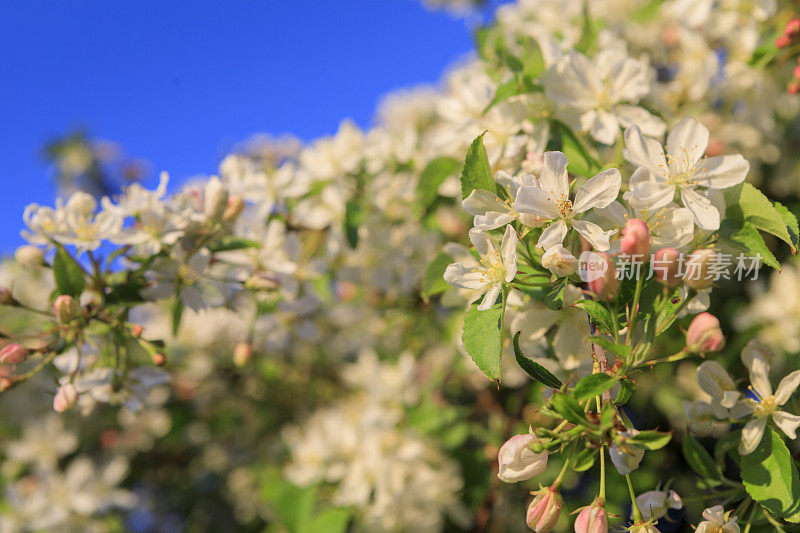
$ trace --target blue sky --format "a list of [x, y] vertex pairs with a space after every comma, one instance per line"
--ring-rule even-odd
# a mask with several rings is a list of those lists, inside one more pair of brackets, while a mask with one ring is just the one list
[[4, 164], [2, 209], [0, 213], [0, 252], [8, 253], [21, 243], [22, 211], [28, 203], [52, 204], [55, 194], [39, 150], [47, 140], [74, 127], [85, 126], [92, 135], [120, 143], [129, 155], [148, 159], [153, 176], [167, 169], [175, 182], [199, 174], [211, 174], [231, 143], [257, 133], [292, 133], [306, 140], [335, 131], [342, 118], [350, 117], [363, 126], [369, 126], [377, 101], [392, 89], [436, 82], [446, 67], [472, 49], [471, 22], [440, 11], [430, 12], [413, 0], [246, 0], [176, 2], [144, 1], [126, 3], [90, 0], [75, 2], [28, 0], [5, 5], [0, 43], [4, 52], [0, 64], [5, 81], [0, 87], [0, 155]]

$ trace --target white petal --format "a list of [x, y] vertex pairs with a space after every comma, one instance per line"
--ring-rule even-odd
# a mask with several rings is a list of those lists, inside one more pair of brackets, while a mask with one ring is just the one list
[[754, 451], [761, 441], [765, 430], [766, 422], [766, 418], [755, 418], [747, 423], [743, 429], [739, 449], [739, 453], [742, 455], [746, 455]]
[[514, 213], [510, 212], [502, 212], [490, 211], [485, 213], [485, 215], [476, 215], [473, 222], [475, 228], [486, 231], [501, 227], [513, 221], [516, 217]]
[[539, 179], [539, 183], [541, 188], [556, 197], [563, 195], [568, 195], [569, 189], [569, 182], [566, 168], [568, 163], [566, 156], [562, 152], [554, 151], [544, 153], [542, 168]]
[[487, 233], [478, 229], [473, 228], [469, 232], [470, 239], [481, 257], [485, 257], [496, 250], [493, 242]]
[[709, 157], [701, 163], [702, 170], [696, 177], [700, 184], [715, 189], [722, 189], [734, 186], [743, 182], [749, 170], [750, 164], [740, 154], [723, 156]]
[[663, 181], [650, 171], [644, 168], [639, 168], [632, 174], [629, 184], [631, 195], [628, 196], [628, 200], [634, 208], [642, 210], [647, 209], [657, 209], [666, 206], [674, 199], [675, 191], [675, 187], [669, 183]]
[[692, 117], [686, 117], [677, 125], [671, 130], [667, 138], [666, 148], [670, 158], [670, 166], [679, 171], [688, 169], [698, 162], [704, 154], [708, 144], [709, 138], [709, 132], [707, 128]]
[[603, 144], [609, 145], [613, 144], [619, 131], [620, 125], [620, 121], [615, 115], [605, 111], [600, 110], [595, 112], [594, 119], [591, 124], [590, 131], [591, 135], [599, 142]]
[[658, 176], [662, 177], [668, 174], [668, 168], [665, 155], [661, 144], [653, 138], [644, 136], [638, 126], [634, 126], [626, 130], [625, 135], [625, 149], [623, 153], [624, 158], [635, 166], [645, 168]]
[[644, 135], [652, 137], [662, 137], [667, 127], [663, 121], [640, 106], [624, 105], [619, 105], [614, 108], [614, 112], [618, 117], [623, 128], [627, 128], [636, 125]]
[[617, 233], [617, 230], [604, 231], [601, 227], [591, 222], [584, 220], [573, 220], [573, 228], [590, 243], [598, 251], [605, 251], [609, 249], [610, 245], [610, 237]]
[[593, 207], [604, 208], [617, 199], [621, 185], [621, 175], [618, 169], [612, 168], [601, 172], [590, 179], [577, 191], [573, 208], [576, 213], [581, 213]]
[[741, 359], [745, 367], [748, 369], [751, 383], [756, 392], [763, 398], [772, 396], [772, 388], [769, 379], [770, 366], [768, 360], [768, 353], [766, 349], [762, 344], [755, 340], [751, 340], [743, 349], [741, 353]]
[[705, 195], [691, 189], [681, 189], [681, 195], [682, 201], [685, 207], [691, 211], [697, 225], [706, 230], [717, 230], [720, 226], [720, 214], [718, 210]]
[[518, 237], [516, 232], [513, 227], [509, 225], [506, 228], [501, 244], [501, 256], [505, 271], [505, 282], [511, 282], [516, 275], [517, 269], [517, 251]]
[[532, 214], [545, 219], [549, 220], [559, 217], [559, 212], [553, 197], [550, 193], [542, 189], [526, 186], [520, 188], [514, 203], [514, 209], [518, 212]]
[[462, 203], [462, 207], [473, 216], [482, 215], [490, 211], [502, 212], [503, 211], [508, 211], [507, 205], [503, 202], [493, 193], [489, 191], [481, 189], [475, 189], [470, 194]]
[[782, 379], [775, 393], [775, 401], [777, 405], [781, 405], [785, 404], [800, 384], [800, 369], [791, 373]]
[[721, 398], [725, 391], [735, 391], [735, 384], [726, 370], [716, 361], [705, 361], [697, 368], [697, 377], [700, 388], [717, 400]]
[[501, 284], [494, 284], [489, 290], [484, 297], [482, 301], [477, 308], [478, 310], [483, 311], [490, 309], [494, 306], [501, 290]]
[[537, 246], [545, 249], [546, 250], [557, 244], [562, 244], [568, 230], [566, 223], [562, 220], [558, 220], [543, 231], [538, 241]]
[[794, 415], [784, 411], [778, 411], [773, 413], [773, 419], [778, 427], [789, 437], [792, 439], [796, 439], [796, 432], [799, 425], [800, 427], [800, 416]]
[[468, 289], [482, 289], [486, 284], [485, 278], [481, 269], [473, 267], [468, 267], [460, 263], [454, 263], [447, 266], [443, 276], [444, 280], [451, 285]]

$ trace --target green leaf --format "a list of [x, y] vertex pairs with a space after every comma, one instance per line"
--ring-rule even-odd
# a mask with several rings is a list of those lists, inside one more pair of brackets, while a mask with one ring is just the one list
[[176, 336], [179, 329], [182, 316], [184, 309], [184, 305], [182, 300], [179, 294], [176, 294], [172, 306], [171, 314], [172, 318], [172, 334]]
[[680, 289], [675, 289], [659, 302], [657, 309], [656, 326], [656, 335], [663, 333], [673, 324], [676, 319], [683, 300]]
[[800, 522], [800, 477], [791, 455], [780, 435], [768, 427], [758, 447], [751, 453], [742, 457], [741, 464], [741, 475], [747, 493], [773, 514], [794, 523]]
[[565, 289], [568, 284], [568, 279], [564, 277], [561, 281], [557, 282], [553, 288], [546, 294], [543, 303], [549, 308], [553, 310], [559, 310], [563, 308], [564, 302], [564, 295]]
[[471, 307], [466, 313], [462, 336], [462, 341], [466, 350], [478, 367], [489, 379], [499, 381], [501, 376], [502, 332], [503, 325], [502, 321], [503, 309], [505, 302], [501, 299], [491, 308], [484, 311], [477, 310], [477, 304], [473, 303]]
[[719, 232], [720, 237], [729, 245], [744, 252], [750, 257], [760, 256], [762, 262], [775, 269], [780, 270], [780, 265], [778, 261], [766, 245], [763, 238], [756, 228], [748, 222], [742, 222], [732, 219], [727, 219], [722, 222]]
[[365, 203], [362, 199], [355, 198], [347, 201], [345, 208], [344, 224], [345, 234], [348, 242], [352, 248], [356, 248], [359, 240], [358, 230], [366, 215]]
[[793, 253], [797, 251], [795, 243], [790, 235], [789, 230], [783, 216], [767, 197], [751, 184], [745, 183], [727, 190], [725, 196], [727, 207], [726, 216], [730, 218], [736, 218], [742, 221], [748, 222], [757, 229], [774, 235], [790, 245]]
[[433, 296], [437, 295], [445, 291], [449, 286], [445, 281], [443, 277], [445, 270], [452, 260], [444, 251], [439, 251], [427, 268], [423, 279], [422, 286], [421, 296], [426, 302]]
[[795, 251], [799, 245], [800, 247], [800, 228], [797, 217], [786, 207], [777, 202], [774, 202], [774, 206], [783, 219], [786, 225]]
[[315, 533], [319, 532], [332, 533], [344, 533], [347, 529], [351, 515], [351, 510], [344, 508], [329, 508], [320, 512], [312, 518], [308, 526], [304, 531], [308, 533]]
[[597, 373], [585, 377], [578, 382], [573, 391], [573, 396], [577, 401], [581, 401], [589, 399], [599, 395], [612, 388], [618, 382], [617, 378], [603, 373]]
[[691, 435], [687, 433], [684, 437], [682, 443], [682, 450], [684, 457], [691, 468], [702, 478], [708, 480], [718, 480], [720, 477], [719, 473], [711, 456], [701, 444]]
[[555, 393], [551, 399], [553, 409], [569, 422], [578, 425], [584, 425], [587, 421], [584, 411], [573, 397], [563, 393]]
[[53, 271], [57, 289], [60, 295], [67, 295], [78, 298], [83, 291], [85, 284], [84, 271], [76, 261], [62, 246], [58, 246], [56, 252], [53, 263]]
[[484, 133], [478, 136], [471, 144], [467, 152], [460, 179], [462, 195], [462, 199], [466, 198], [476, 189], [482, 189], [495, 193], [496, 189], [491, 168], [486, 151], [483, 144]]
[[484, 114], [497, 104], [523, 92], [523, 87], [517, 78], [512, 78], [512, 79], [498, 86], [494, 96], [490, 103], [486, 106], [482, 112]]
[[592, 17], [589, 11], [589, 2], [584, 2], [583, 6], [582, 21], [582, 32], [579, 40], [575, 46], [577, 50], [585, 54], [589, 54], [596, 49], [599, 30], [598, 24], [596, 18]]
[[561, 150], [566, 156], [569, 162], [568, 167], [568, 171], [574, 175], [590, 177], [596, 174], [600, 167], [599, 162], [595, 159], [569, 126], [559, 121], [552, 121], [553, 128], [560, 132], [561, 144]]
[[582, 472], [588, 470], [594, 465], [598, 452], [596, 449], [590, 448], [586, 448], [577, 454], [572, 465], [572, 469], [577, 472]]
[[259, 242], [249, 239], [233, 236], [225, 236], [213, 242], [207, 246], [208, 250], [213, 253], [218, 252], [237, 250], [249, 248], [257, 248], [261, 246]]
[[530, 377], [549, 387], [560, 389], [563, 383], [546, 368], [523, 355], [519, 346], [519, 341], [520, 331], [513, 336], [513, 346], [517, 363]]
[[426, 208], [433, 204], [438, 196], [438, 188], [444, 181], [448, 177], [457, 173], [459, 169], [459, 162], [452, 158], [443, 156], [431, 160], [426, 166], [420, 174], [417, 189], [417, 196], [421, 205]]
[[614, 405], [625, 405], [630, 399], [635, 391], [636, 387], [635, 383], [631, 378], [625, 377], [620, 380], [620, 388], [617, 397], [614, 401]]
[[593, 343], [598, 345], [605, 350], [623, 359], [627, 359], [631, 353], [631, 347], [620, 343], [616, 343], [606, 337], [600, 336], [590, 336], [589, 339]]
[[648, 450], [657, 450], [662, 448], [668, 444], [672, 437], [672, 432], [662, 432], [649, 430], [647, 431], [641, 431], [636, 435], [629, 439], [631, 443]]
[[589, 315], [593, 324], [603, 332], [606, 333], [612, 333], [614, 329], [612, 315], [604, 305], [596, 301], [587, 299], [583, 299], [576, 302], [572, 307], [577, 307], [586, 311]]

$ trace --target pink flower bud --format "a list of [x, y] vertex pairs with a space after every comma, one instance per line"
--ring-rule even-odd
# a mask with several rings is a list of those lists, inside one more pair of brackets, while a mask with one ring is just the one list
[[800, 91], [800, 83], [796, 80], [791, 81], [787, 86], [787, 92], [788, 92], [793, 95], [797, 95]]
[[11, 364], [13, 365], [21, 363], [28, 357], [28, 351], [24, 347], [18, 344], [9, 344], [0, 349], [0, 363], [5, 364]]
[[697, 315], [691, 323], [686, 333], [686, 345], [688, 351], [701, 353], [714, 352], [721, 350], [725, 344], [725, 338], [720, 328], [719, 320], [714, 316], [706, 311]]
[[654, 253], [651, 266], [655, 277], [661, 282], [672, 288], [677, 287], [683, 281], [679, 275], [680, 263], [680, 252], [674, 248], [662, 248]]
[[247, 364], [251, 360], [253, 351], [251, 344], [247, 342], [240, 342], [236, 344], [233, 353], [233, 361], [236, 366], [241, 367]]
[[228, 199], [228, 204], [223, 214], [223, 220], [227, 222], [233, 221], [239, 217], [243, 210], [245, 206], [244, 199], [240, 196], [233, 196]]
[[788, 47], [791, 43], [791, 39], [787, 34], [786, 36], [785, 34], [780, 36], [776, 39], [775, 44], [777, 48], [783, 48]]
[[13, 304], [14, 300], [10, 290], [4, 286], [0, 286], [0, 305], [4, 305]]
[[131, 333], [131, 335], [135, 338], [139, 338], [141, 335], [143, 331], [143, 327], [142, 326], [137, 324], [138, 325], [132, 325], [130, 329]]
[[544, 472], [547, 465], [548, 455], [546, 451], [537, 453], [532, 450], [532, 445], [538, 444], [538, 440], [534, 434], [518, 434], [506, 441], [500, 449], [498, 455], [498, 461], [499, 467], [498, 478], [507, 483], [514, 483], [530, 479]]
[[78, 316], [80, 310], [78, 304], [72, 296], [66, 295], [62, 295], [57, 297], [54, 303], [53, 308], [54, 316], [55, 314], [57, 320], [62, 323], [67, 323], [69, 322]]
[[53, 409], [57, 412], [61, 413], [71, 408], [77, 401], [78, 397], [78, 393], [73, 384], [68, 383], [61, 386], [58, 390], [54, 398], [53, 405]]
[[158, 352], [154, 352], [156, 353], [151, 354], [151, 358], [154, 365], [160, 367], [165, 365], [166, 363], [166, 356], [162, 353]]
[[646, 223], [639, 219], [629, 219], [622, 231], [622, 237], [620, 243], [620, 251], [624, 254], [636, 257], [645, 261], [650, 253], [650, 235], [648, 227]]
[[602, 258], [605, 263], [606, 267], [602, 274], [598, 277], [588, 282], [589, 289], [597, 295], [601, 299], [608, 301], [615, 299], [619, 290], [619, 281], [616, 277], [616, 272], [613, 264], [610, 258], [606, 253], [598, 254]]
[[594, 502], [589, 506], [582, 509], [576, 519], [574, 526], [575, 533], [608, 533], [608, 522], [602, 499], [596, 498]]
[[687, 285], [696, 290], [701, 290], [713, 285], [714, 277], [710, 270], [711, 265], [716, 261], [718, 255], [716, 251], [709, 249], [698, 249], [691, 253], [684, 264], [685, 270], [683, 278]]
[[784, 35], [791, 37], [797, 36], [800, 32], [800, 19], [795, 18], [789, 21], [786, 25], [784, 31]]
[[536, 496], [528, 507], [526, 520], [528, 527], [537, 533], [549, 533], [555, 526], [559, 518], [563, 504], [563, 500], [557, 490], [551, 487], [547, 487], [535, 492]]

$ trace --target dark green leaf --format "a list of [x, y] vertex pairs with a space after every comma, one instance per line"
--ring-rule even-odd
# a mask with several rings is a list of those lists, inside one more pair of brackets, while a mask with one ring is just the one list
[[573, 307], [577, 307], [586, 311], [589, 315], [593, 324], [604, 333], [613, 333], [614, 329], [612, 316], [608, 309], [602, 304], [596, 301], [587, 299], [582, 299], [573, 304]]
[[182, 317], [184, 309], [184, 305], [181, 299], [179, 294], [177, 294], [174, 299], [172, 306], [171, 314], [172, 318], [172, 331], [173, 335], [177, 335]]
[[244, 238], [233, 236], [225, 236], [211, 243], [208, 248], [212, 253], [217, 252], [229, 251], [250, 248], [257, 248], [261, 246], [259, 242]]
[[352, 248], [356, 248], [358, 244], [359, 238], [358, 230], [366, 215], [364, 200], [355, 198], [347, 201], [345, 208], [344, 224], [345, 228], [345, 235], [349, 244]]
[[423, 280], [421, 295], [423, 299], [427, 301], [432, 297], [445, 291], [449, 287], [443, 277], [445, 271], [447, 267], [452, 261], [450, 257], [443, 251], [440, 251], [429, 265], [426, 270]]
[[602, 373], [597, 373], [585, 377], [578, 382], [573, 391], [574, 398], [578, 401], [586, 400], [600, 395], [614, 386], [619, 381], [615, 377]]
[[462, 336], [462, 341], [466, 350], [478, 367], [489, 379], [499, 381], [501, 376], [502, 332], [502, 318], [504, 303], [502, 298], [491, 308], [484, 311], [477, 310], [477, 304], [473, 304], [466, 314]]
[[495, 193], [496, 190], [493, 175], [483, 143], [484, 134], [481, 134], [472, 142], [468, 150], [462, 170], [460, 179], [462, 195], [462, 199], [466, 198], [476, 189], [482, 189]]
[[800, 523], [800, 477], [791, 455], [780, 435], [768, 426], [759, 445], [752, 453], [742, 456], [741, 465], [741, 475], [746, 490], [751, 497], [775, 515], [791, 522]]
[[454, 175], [458, 172], [459, 168], [458, 161], [450, 157], [438, 157], [430, 161], [423, 170], [420, 175], [417, 188], [417, 196], [421, 205], [426, 208], [433, 204], [438, 196], [438, 189], [447, 177]]
[[615, 400], [614, 399], [614, 404], [619, 405], [624, 405], [628, 402], [635, 391], [636, 387], [634, 381], [627, 377], [625, 377], [620, 380], [620, 388], [617, 396]]
[[53, 271], [56, 284], [59, 294], [63, 295], [67, 295], [78, 298], [83, 291], [85, 284], [84, 271], [72, 256], [62, 247], [58, 245], [53, 263]]
[[513, 344], [516, 360], [519, 366], [531, 377], [549, 387], [560, 389], [563, 383], [546, 368], [523, 355], [519, 346], [519, 341], [520, 331], [513, 336]]
[[564, 278], [556, 283], [554, 287], [545, 295], [544, 304], [549, 308], [553, 310], [559, 310], [563, 308], [564, 302], [564, 295], [565, 289], [568, 284], [568, 278]]
[[720, 478], [719, 473], [711, 456], [701, 444], [691, 435], [687, 433], [684, 437], [682, 443], [682, 449], [684, 457], [689, 465], [701, 478], [709, 480], [716, 480]]
[[777, 202], [774, 202], [774, 206], [783, 219], [789, 233], [793, 247], [796, 250], [799, 245], [800, 247], [800, 228], [797, 217], [786, 207]]

